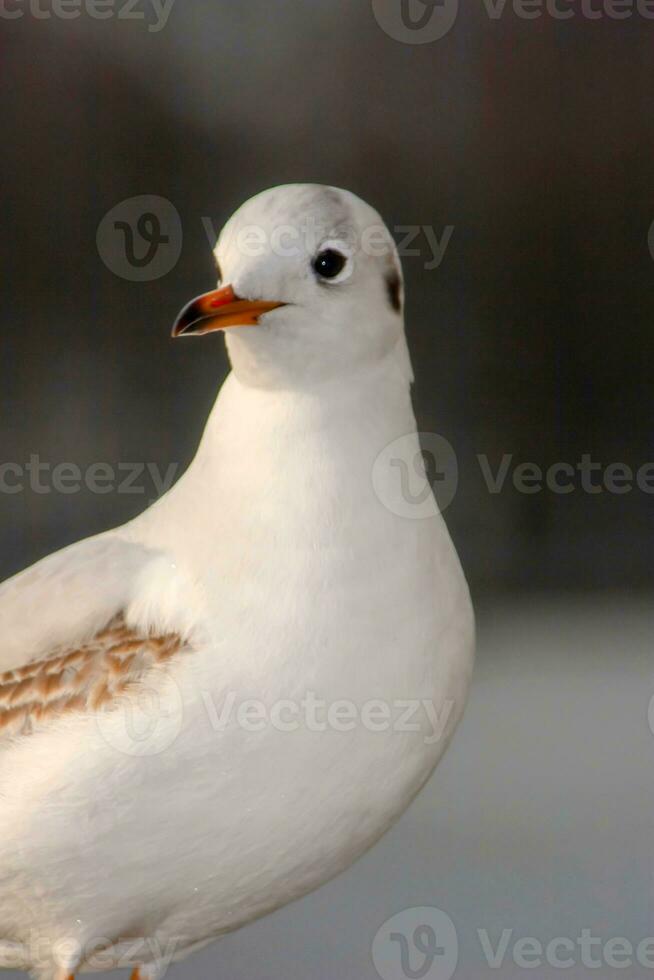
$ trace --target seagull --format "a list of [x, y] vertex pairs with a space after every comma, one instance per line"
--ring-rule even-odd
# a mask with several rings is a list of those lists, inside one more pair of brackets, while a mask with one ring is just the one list
[[[231, 370], [220, 390], [193, 462], [174, 486], [135, 520], [47, 557], [0, 585], [0, 966], [28, 970], [39, 980], [66, 980], [78, 972], [130, 967], [136, 980], [157, 980], [172, 961], [307, 893], [349, 866], [393, 824], [425, 783], [449, 742], [464, 708], [473, 662], [474, 626], [469, 590], [439, 508], [413, 515], [411, 497], [397, 505], [402, 453], [413, 466], [421, 450], [409, 391], [413, 380], [404, 327], [402, 270], [392, 237], [377, 212], [348, 190], [298, 183], [264, 191], [242, 205], [225, 225], [215, 247], [218, 287], [188, 303], [176, 320], [172, 335], [185, 339], [224, 331]], [[209, 340], [206, 357], [220, 357]]]

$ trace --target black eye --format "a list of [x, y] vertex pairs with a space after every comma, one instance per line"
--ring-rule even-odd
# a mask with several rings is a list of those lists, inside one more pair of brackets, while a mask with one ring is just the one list
[[222, 282], [223, 279], [222, 272], [220, 265], [217, 258], [215, 258], [215, 264], [217, 275], [218, 282]]
[[318, 253], [312, 262], [312, 266], [317, 275], [325, 279], [333, 279], [342, 271], [347, 261], [346, 256], [336, 250], [331, 248], [327, 248]]

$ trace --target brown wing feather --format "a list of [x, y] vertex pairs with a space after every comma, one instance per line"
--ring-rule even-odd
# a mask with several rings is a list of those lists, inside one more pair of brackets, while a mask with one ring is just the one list
[[39, 723], [73, 711], [103, 710], [153, 666], [168, 661], [184, 648], [183, 640], [176, 634], [153, 636], [139, 634], [126, 625], [123, 616], [119, 615], [89, 641], [77, 647], [55, 649], [46, 657], [0, 674], [0, 736], [30, 734]]

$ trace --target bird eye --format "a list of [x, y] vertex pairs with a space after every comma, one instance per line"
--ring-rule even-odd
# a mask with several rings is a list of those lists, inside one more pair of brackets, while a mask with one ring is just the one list
[[222, 283], [223, 277], [221, 267], [218, 259], [214, 257], [215, 266], [217, 274], [217, 279], [219, 283]]
[[328, 247], [321, 250], [313, 260], [312, 265], [315, 272], [321, 279], [332, 280], [341, 274], [345, 267], [347, 262], [347, 256], [341, 252], [333, 248]]

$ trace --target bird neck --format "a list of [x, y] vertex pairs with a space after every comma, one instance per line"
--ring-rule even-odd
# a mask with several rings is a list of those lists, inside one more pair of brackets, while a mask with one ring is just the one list
[[[296, 455], [298, 442], [311, 441], [320, 443], [326, 451], [325, 441], [334, 436], [341, 437], [343, 450], [347, 452], [352, 436], [358, 435], [370, 451], [379, 451], [388, 441], [413, 429], [415, 425], [409, 389], [413, 378], [406, 342], [403, 335], [385, 356], [344, 375], [309, 385], [284, 388], [264, 388], [246, 383], [232, 371], [219, 394], [208, 420], [198, 454], [198, 462], [205, 456], [215, 459], [216, 465], [224, 466], [226, 462], [225, 450], [229, 444], [229, 457], [241, 453], [246, 446], [257, 446], [268, 456], [285, 449]], [[338, 443], [331, 443], [328, 450], [339, 453]]]
[[207, 566], [218, 553], [225, 555], [228, 541], [237, 541], [242, 552], [255, 552], [266, 542], [288, 548], [294, 540], [305, 546], [309, 528], [321, 547], [341, 527], [348, 538], [365, 531], [376, 537], [383, 535], [390, 515], [375, 494], [372, 469], [381, 451], [396, 439], [416, 432], [405, 351], [400, 348], [387, 358], [343, 379], [307, 389], [263, 389], [244, 385], [232, 372], [219, 393], [193, 464], [172, 490], [138, 521], [138, 531], [147, 543], [147, 535], [155, 531], [158, 543]]

